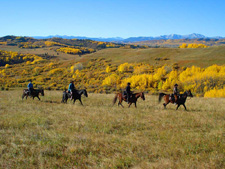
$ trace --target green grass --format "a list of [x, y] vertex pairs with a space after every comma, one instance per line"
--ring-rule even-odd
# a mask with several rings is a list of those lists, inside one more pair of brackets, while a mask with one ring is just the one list
[[0, 130], [1, 134], [0, 141], [0, 168], [111, 168], [220, 168], [225, 168], [224, 152], [225, 148], [224, 139], [225, 106], [225, 99], [219, 99], [193, 98], [187, 101], [187, 112], [182, 106], [177, 112], [174, 105], [169, 105], [167, 110], [163, 109], [162, 103], [158, 104], [157, 100], [157, 96], [146, 95], [145, 101], [139, 99], [137, 104], [138, 108], [127, 108], [127, 103], [123, 103], [124, 109], [116, 105], [112, 106], [113, 94], [89, 94], [88, 98], [82, 97], [84, 105], [83, 107], [77, 101], [74, 106], [70, 101], [68, 104], [60, 104], [62, 92], [58, 91], [45, 91], [45, 96], [41, 97], [41, 101], [29, 99], [21, 101], [22, 90], [12, 90], [0, 92]]

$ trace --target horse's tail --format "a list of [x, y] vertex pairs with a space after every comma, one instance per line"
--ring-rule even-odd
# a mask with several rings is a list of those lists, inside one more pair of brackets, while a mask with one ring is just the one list
[[22, 101], [25, 96], [24, 92], [22, 95]]
[[160, 103], [162, 99], [163, 96], [167, 94], [163, 93], [159, 93], [159, 98], [158, 102]]
[[65, 94], [66, 90], [63, 92], [61, 104], [62, 103], [66, 102], [65, 101]]
[[117, 100], [118, 94], [116, 94], [113, 100], [113, 106], [115, 104]]
[[23, 92], [22, 97], [22, 101], [25, 96], [26, 89], [24, 89]]

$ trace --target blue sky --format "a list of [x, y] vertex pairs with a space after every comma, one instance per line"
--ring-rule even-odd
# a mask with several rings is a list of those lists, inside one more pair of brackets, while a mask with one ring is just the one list
[[146, 36], [156, 36], [170, 34], [179, 34], [184, 35], [194, 33], [199, 33], [208, 36], [221, 36], [225, 37], [225, 0], [190, 0], [186, 1], [176, 0], [65, 0], [61, 1], [57, 0], [40, 0], [36, 1], [32, 0], [0, 0], [0, 37], [6, 35], [29, 36], [65, 35], [96, 37], [121, 37], [125, 38], [129, 37]]

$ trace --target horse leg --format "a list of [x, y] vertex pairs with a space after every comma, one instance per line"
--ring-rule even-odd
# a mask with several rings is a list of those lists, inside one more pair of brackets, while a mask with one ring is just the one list
[[79, 100], [80, 102], [83, 107], [83, 104], [80, 98]]
[[165, 95], [164, 98], [165, 103], [163, 103], [164, 108], [165, 110], [168, 103], [169, 105], [170, 99], [169, 101], [169, 96], [167, 95]]
[[125, 107], [122, 105], [122, 101], [119, 101], [118, 104], [118, 106], [121, 105], [123, 109]]
[[74, 100], [73, 103], [74, 105], [76, 100], [74, 99], [73, 99]]
[[122, 101], [123, 101], [120, 97], [119, 99], [118, 106], [120, 105], [124, 108], [123, 104], [122, 106]]
[[39, 96], [36, 97], [40, 100]]
[[169, 105], [169, 102], [165, 103], [163, 103], [164, 108], [165, 110], [168, 103]]
[[183, 105], [185, 109], [186, 110], [187, 110], [185, 104], [183, 104]]
[[129, 103], [128, 109], [129, 107], [130, 109], [130, 107], [132, 103]]
[[124, 107], [122, 104], [122, 103], [119, 104], [122, 106], [123, 109]]
[[135, 101], [135, 108], [137, 108], [136, 103]]
[[25, 95], [23, 93], [22, 97], [22, 101], [24, 99]]
[[179, 103], [176, 109], [177, 111], [180, 105]]
[[26, 95], [26, 101], [28, 96], [29, 95]]

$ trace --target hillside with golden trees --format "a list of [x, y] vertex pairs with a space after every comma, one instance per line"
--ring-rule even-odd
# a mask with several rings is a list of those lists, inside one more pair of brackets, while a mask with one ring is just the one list
[[[33, 80], [35, 87], [42, 87], [46, 89], [52, 89], [63, 90], [67, 88], [71, 79], [75, 79], [75, 84], [77, 88], [87, 88], [88, 92], [107, 93], [115, 91], [119, 91], [125, 88], [127, 83], [130, 82], [133, 90], [142, 91], [147, 91], [152, 93], [156, 93], [160, 91], [164, 91], [171, 92], [174, 84], [178, 83], [181, 91], [183, 92], [190, 89], [196, 95], [208, 97], [224, 97], [225, 75], [225, 65], [217, 66], [219, 65], [214, 65], [204, 68], [194, 66], [190, 67], [180, 67], [176, 64], [172, 65], [154, 66], [144, 63], [123, 63], [118, 65], [110, 63], [111, 61], [103, 58], [93, 59], [85, 63], [73, 61], [69, 61], [65, 62], [46, 60], [37, 56], [28, 56], [23, 56], [25, 62], [18, 64], [6, 65], [0, 68], [0, 82], [2, 88], [26, 87], [29, 80]], [[27, 59], [31, 59], [31, 61], [27, 61]], [[220, 91], [219, 94], [214, 94]]]
[[[105, 93], [110, 93], [123, 90], [129, 81], [133, 90], [138, 91], [144, 91], [152, 93], [157, 93], [162, 91], [171, 92], [174, 84], [178, 82], [180, 91], [183, 92], [190, 89], [196, 96], [215, 97], [224, 97], [225, 75], [225, 47], [221, 46], [215, 47], [210, 47], [204, 44], [184, 44], [177, 48], [150, 48], [142, 46], [109, 43], [107, 42], [100, 42], [88, 40], [69, 40], [56, 38], [45, 40], [36, 40], [31, 38], [21, 37], [7, 37], [0, 39], [3, 41], [0, 46], [0, 86], [2, 90], [12, 88], [19, 87], [26, 88], [28, 81], [32, 80], [35, 87], [41, 87], [51, 90], [65, 90], [68, 86], [69, 82], [74, 79], [77, 88], [87, 88], [88, 92]], [[27, 49], [26, 46], [33, 45], [42, 45], [35, 49]], [[17, 46], [10, 46], [8, 42], [20, 44]], [[79, 42], [79, 46], [75, 44]], [[62, 54], [64, 55], [62, 60]], [[7, 50], [12, 49], [12, 51]]]

